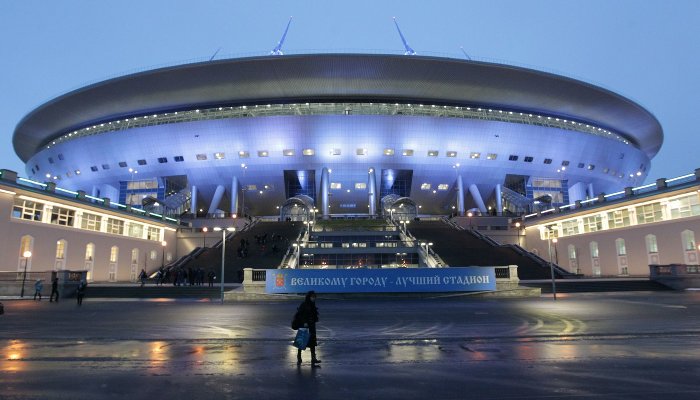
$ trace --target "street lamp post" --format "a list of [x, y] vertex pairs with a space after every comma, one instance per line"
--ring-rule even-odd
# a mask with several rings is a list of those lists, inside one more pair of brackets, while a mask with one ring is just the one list
[[203, 248], [206, 248], [206, 233], [208, 232], [208, 228], [207, 227], [203, 227], [202, 229], [203, 235]]
[[23, 278], [22, 282], [21, 295], [20, 297], [24, 298], [24, 289], [26, 280], [27, 268], [28, 260], [32, 255], [31, 251], [26, 251], [23, 253], [24, 263], [24, 267]]
[[557, 241], [557, 238], [551, 238], [551, 231], [549, 236], [548, 234], [548, 247], [549, 257], [550, 271], [552, 286], [553, 298], [556, 302], [556, 288], [554, 271], [552, 259], [552, 248], [551, 244], [553, 243], [556, 245]]
[[517, 242], [519, 246], [522, 246], [520, 238], [521, 228], [521, 223], [516, 221], [515, 226], [517, 230]]
[[167, 246], [167, 242], [166, 241], [162, 241], [161, 243], [162, 247], [162, 263], [161, 268], [164, 268], [165, 250], [166, 246]]
[[472, 212], [468, 212], [467, 215], [469, 219], [469, 227], [471, 231], [472, 228], [472, 218], [473, 214]]
[[224, 284], [225, 264], [226, 242], [226, 231], [231, 232], [235, 231], [235, 227], [229, 227], [224, 229], [220, 227], [214, 227], [214, 231], [222, 231], [222, 248], [221, 267], [221, 271], [220, 294], [220, 300], [222, 305], [224, 302]]

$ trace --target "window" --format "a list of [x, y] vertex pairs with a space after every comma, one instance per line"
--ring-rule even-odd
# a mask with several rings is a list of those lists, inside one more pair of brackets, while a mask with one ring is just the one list
[[101, 231], [101, 216], [95, 214], [87, 213], [83, 213], [81, 219], [81, 228], [83, 229], [95, 231]]
[[496, 160], [497, 158], [497, 154], [493, 153], [488, 153], [487, 156], [487, 160]]
[[139, 159], [141, 160], [137, 160], [138, 165], [144, 166], [142, 165], [147, 165], [147, 163], [145, 159]]
[[102, 169], [105, 170], [109, 170], [110, 168], [109, 164], [102, 164]]
[[590, 163], [587, 167], [588, 170], [593, 170], [595, 169], [595, 165], [591, 164]]
[[584, 168], [585, 164], [583, 163], [578, 163], [577, 167], [580, 168]]
[[51, 165], [52, 163], [53, 165], [54, 161], [52, 157], [48, 157], [48, 160]]
[[446, 154], [447, 157], [453, 158], [457, 156], [457, 152], [455, 151], [447, 151]]
[[75, 211], [71, 209], [68, 209], [60, 207], [54, 206], [51, 212], [51, 219], [50, 223], [65, 226], [73, 226], [74, 222]]
[[528, 162], [529, 163], [533, 161], [533, 157], [529, 156], [525, 156], [524, 158], [524, 162]]
[[602, 221], [602, 217], [599, 213], [595, 215], [586, 217], [583, 217], [583, 224], [584, 232], [588, 233], [589, 232], [594, 232], [599, 231], [603, 229]]
[[303, 149], [302, 154], [305, 156], [313, 156], [315, 154], [315, 150], [313, 149]]
[[556, 179], [538, 178], [533, 178], [532, 182], [532, 186], [534, 187], [547, 188], [561, 188], [562, 184], [561, 180]]
[[358, 190], [362, 190], [366, 189], [366, 183], [355, 183], [355, 189]]
[[550, 164], [552, 163], [552, 159], [547, 158], [545, 159], [544, 160], [544, 164]]
[[160, 241], [160, 229], [156, 227], [150, 227], [150, 225], [147, 229], [147, 239], [149, 240], [156, 241]]
[[564, 236], [574, 235], [579, 233], [578, 221], [574, 219], [575, 220], [571, 220], [563, 221], [562, 224], [562, 232]]
[[167, 163], [167, 158], [165, 157], [160, 157], [157, 159], [159, 163], [164, 164], [162, 163]]
[[414, 151], [411, 149], [405, 149], [402, 151], [402, 155], [405, 156], [413, 156]]
[[480, 153], [478, 152], [471, 152], [470, 155], [470, 159], [479, 159], [480, 157]]
[[367, 149], [365, 148], [360, 148], [356, 149], [356, 155], [358, 155], [362, 156], [367, 155]]
[[577, 258], [577, 254], [576, 247], [572, 244], [567, 245], [568, 257], [571, 260], [576, 260]]
[[63, 154], [59, 153], [58, 155], [58, 159], [62, 161], [64, 160], [64, 158]]
[[421, 190], [430, 190], [431, 188], [431, 184], [429, 183], [424, 183], [422, 184], [421, 185]]
[[151, 260], [155, 260], [157, 257], [157, 252], [155, 250], [151, 250], [150, 253], [150, 258]]
[[260, 150], [257, 152], [258, 156], [259, 157], [268, 157], [269, 154], [267, 150]]
[[630, 219], [629, 212], [627, 209], [612, 211], [607, 213], [608, 219], [608, 225], [610, 229], [625, 227], [630, 225]]
[[40, 170], [40, 168], [38, 164], [37, 165], [36, 163], [35, 168], [38, 173]]
[[439, 153], [439, 151], [435, 150], [429, 150], [428, 152], [428, 156], [431, 157], [437, 157]]
[[96, 166], [91, 166], [90, 168], [92, 172], [96, 172], [98, 171], [98, 167]]
[[126, 163], [128, 162], [122, 161], [118, 163], [119, 167], [124, 168], [125, 168], [129, 165]]
[[640, 224], [656, 222], [663, 220], [663, 215], [662, 206], [658, 201], [657, 203], [653, 203], [635, 207], [636, 212], [637, 216], [637, 223]]
[[124, 231], [124, 221], [122, 220], [112, 218], [108, 218], [107, 225], [107, 232], [110, 233], [114, 234], [123, 235]]
[[444, 184], [439, 184], [438, 186], [438, 190], [444, 191], [449, 189], [449, 186], [450, 185], [442, 183]]
[[140, 249], [134, 248], [131, 253], [131, 264], [138, 264], [139, 250]]
[[682, 235], [683, 247], [685, 251], [692, 251], [696, 250], [695, 243], [694, 231], [688, 230], [683, 230]]
[[286, 156], [294, 156], [294, 150], [292, 149], [286, 149], [284, 150], [283, 151], [283, 155]]
[[249, 158], [250, 156], [250, 155], [248, 151], [239, 151], [239, 158]]
[[207, 159], [207, 155], [205, 154], [196, 154], [196, 159], [200, 161], [208, 160]]
[[110, 250], [110, 260], [109, 258], [110, 263], [117, 263], [118, 259], [118, 252], [119, 250], [117, 246], [113, 246]]
[[570, 162], [566, 160], [564, 160], [563, 162], [562, 160], [561, 166], [565, 167], [568, 166], [569, 166]]
[[216, 152], [215, 154], [214, 152], [214, 157], [216, 160], [220, 160], [225, 159], [225, 153], [223, 152]]
[[182, 162], [184, 161], [184, 157], [182, 156], [174, 156], [174, 161], [177, 162]]
[[330, 189], [342, 189], [342, 184], [340, 183], [335, 182], [331, 182], [330, 185]]
[[645, 238], [647, 253], [650, 254], [654, 253], [658, 253], [658, 248], [657, 239], [655, 235], [651, 234], [645, 236]]
[[393, 156], [394, 154], [394, 149], [389, 148], [385, 148], [387, 149], [384, 149], [383, 154], [386, 156]]
[[143, 238], [143, 230], [144, 226], [141, 224], [134, 223], [130, 223], [129, 226], [129, 231], [128, 236], [136, 238]]
[[590, 253], [592, 258], [598, 258], [599, 256], [599, 252], [598, 243], [596, 242], [590, 242], [590, 246], [589, 244], [590, 249]]
[[17, 198], [15, 198], [12, 214], [12, 218], [37, 221], [41, 221], [42, 219], [44, 204], [28, 200], [24, 200]]
[[509, 157], [509, 161], [517, 161], [519, 157], [516, 155], [510, 155]]
[[690, 195], [674, 199], [669, 201], [668, 206], [671, 218], [680, 218], [693, 216], [700, 215], [700, 202], [697, 193], [693, 193]]
[[621, 238], [619, 238], [615, 241], [617, 253], [618, 256], [624, 256], [628, 253], [626, 253], [626, 249], [625, 240]]
[[86, 246], [85, 257], [85, 261], [92, 261], [94, 260], [94, 256], [95, 246], [93, 243], [88, 243]]
[[341, 155], [341, 149], [335, 148], [330, 151], [330, 155], [337, 156]]
[[67, 242], [64, 240], [58, 240], [56, 244], [56, 249], [55, 258], [58, 260], [63, 260], [65, 259], [65, 255]]

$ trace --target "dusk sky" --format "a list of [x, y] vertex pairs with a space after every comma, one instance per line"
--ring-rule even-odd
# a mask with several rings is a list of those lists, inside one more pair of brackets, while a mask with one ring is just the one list
[[287, 53], [348, 51], [403, 53], [403, 48], [391, 18], [396, 17], [410, 45], [419, 54], [464, 58], [460, 46], [475, 60], [498, 62], [537, 69], [578, 79], [609, 89], [635, 101], [655, 115], [663, 127], [665, 139], [660, 153], [653, 159], [648, 182], [661, 177], [669, 178], [692, 172], [700, 163], [691, 150], [700, 146], [697, 127], [700, 90], [700, 0], [610, 0], [565, 1], [561, 0], [499, 1], [359, 1], [347, 2], [321, 1], [205, 1], [151, 0], [90, 1], [2, 0], [0, 8], [0, 167], [15, 170], [25, 177], [24, 166], [12, 149], [12, 137], [16, 124], [34, 108], [59, 95], [100, 80], [155, 67], [208, 59], [220, 48], [217, 58], [266, 54], [276, 45], [290, 16], [294, 17], [283, 50]]

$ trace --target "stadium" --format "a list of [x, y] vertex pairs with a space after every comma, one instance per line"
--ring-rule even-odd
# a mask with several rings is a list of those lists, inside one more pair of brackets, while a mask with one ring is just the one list
[[341, 215], [389, 216], [400, 212], [403, 219], [434, 215], [497, 214], [517, 215], [590, 198], [642, 183], [663, 141], [662, 127], [654, 116], [638, 104], [611, 91], [570, 78], [521, 67], [459, 59], [411, 55], [354, 54], [305, 54], [226, 59], [167, 67], [114, 78], [75, 90], [35, 108], [17, 125], [13, 138], [14, 150], [26, 164], [26, 174], [35, 181], [52, 181], [64, 188], [84, 191], [93, 196], [183, 219], [230, 215], [277, 216], [284, 221]]

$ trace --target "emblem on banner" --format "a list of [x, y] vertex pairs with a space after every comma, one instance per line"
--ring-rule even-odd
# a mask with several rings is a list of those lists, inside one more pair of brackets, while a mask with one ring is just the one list
[[284, 287], [285, 285], [285, 275], [282, 273], [278, 273], [276, 274], [275, 285], [277, 287]]

